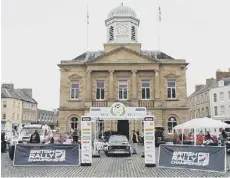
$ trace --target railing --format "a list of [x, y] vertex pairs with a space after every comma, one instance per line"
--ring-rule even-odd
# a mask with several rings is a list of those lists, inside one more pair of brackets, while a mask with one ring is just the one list
[[92, 101], [92, 107], [107, 107], [108, 106], [108, 102], [106, 101]]
[[153, 108], [154, 106], [154, 100], [139, 100], [138, 103], [139, 108], [140, 107]]

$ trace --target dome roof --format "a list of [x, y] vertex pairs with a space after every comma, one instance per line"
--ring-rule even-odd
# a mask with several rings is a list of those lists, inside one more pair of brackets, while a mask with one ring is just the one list
[[126, 6], [125, 5], [124, 7], [122, 2], [121, 6], [119, 6], [111, 10], [108, 15], [108, 19], [112, 18], [113, 17], [130, 17], [137, 18], [136, 12], [132, 9]]

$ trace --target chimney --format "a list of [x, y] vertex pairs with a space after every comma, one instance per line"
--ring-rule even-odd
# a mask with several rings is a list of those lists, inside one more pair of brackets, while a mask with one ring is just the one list
[[24, 89], [20, 89], [28, 95], [28, 96], [32, 98], [32, 89], [30, 88], [22, 88]]
[[195, 85], [195, 91], [199, 91], [201, 88], [205, 86], [206, 85], [200, 84], [199, 85]]
[[13, 90], [14, 88], [14, 84], [2, 84], [1, 88], [4, 88]]
[[206, 85], [209, 87], [213, 86], [217, 84], [216, 79], [212, 78], [208, 79], [206, 79]]

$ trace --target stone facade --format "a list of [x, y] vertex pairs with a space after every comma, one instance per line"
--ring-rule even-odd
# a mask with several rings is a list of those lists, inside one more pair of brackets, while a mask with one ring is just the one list
[[32, 94], [32, 89], [28, 88], [19, 89], [15, 89], [13, 84], [2, 84], [1, 98], [2, 100], [2, 129], [3, 127], [7, 130], [18, 129], [20, 130], [24, 124], [35, 122], [37, 117], [37, 102], [33, 99]]
[[[76, 127], [80, 128], [80, 117], [89, 112], [90, 107], [109, 107], [115, 102], [122, 102], [125, 106], [134, 107], [146, 107], [148, 111], [156, 117], [155, 123], [157, 127], [164, 127], [168, 134], [168, 121], [171, 117], [177, 124], [182, 123], [188, 116], [187, 98], [186, 77], [186, 67], [188, 64], [185, 60], [175, 59], [161, 52], [149, 51], [141, 51], [141, 43], [125, 43], [109, 42], [104, 45], [104, 51], [87, 52], [70, 61], [63, 61], [58, 65], [60, 68], [60, 96], [59, 119], [59, 126], [60, 132], [69, 132], [71, 127]], [[124, 80], [127, 84], [127, 98], [123, 99], [119, 98], [119, 83]], [[97, 81], [103, 81], [103, 99], [96, 99], [97, 91]], [[116, 130], [118, 121], [104, 121], [104, 130], [111, 129]], [[141, 131], [142, 126], [141, 121], [129, 121], [129, 130], [133, 129]], [[148, 82], [149, 95], [147, 99], [142, 97], [143, 84], [144, 80]], [[174, 90], [176, 95], [169, 96], [168, 91], [171, 80], [175, 85]], [[79, 94], [75, 99], [72, 95], [76, 89], [73, 88], [74, 82]]]

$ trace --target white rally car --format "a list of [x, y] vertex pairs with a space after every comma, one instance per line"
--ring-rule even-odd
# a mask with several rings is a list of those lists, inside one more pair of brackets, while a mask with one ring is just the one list
[[16, 144], [21, 143], [25, 144], [30, 143], [30, 138], [33, 133], [37, 130], [40, 136], [40, 143], [46, 144], [50, 143], [51, 139], [53, 139], [53, 134], [51, 129], [48, 125], [36, 124], [30, 124], [32, 125], [27, 125], [22, 128], [20, 133], [19, 133], [18, 137], [15, 137], [11, 139], [9, 149], [9, 156], [12, 160], [13, 159], [15, 146]]

